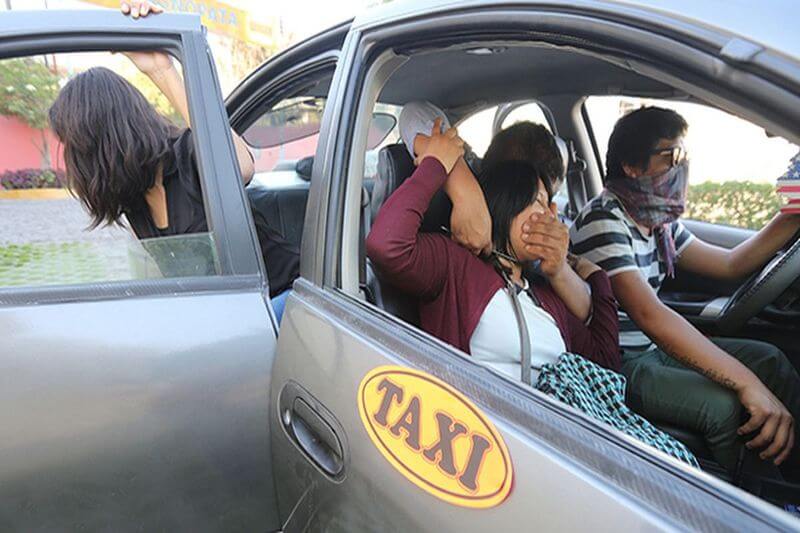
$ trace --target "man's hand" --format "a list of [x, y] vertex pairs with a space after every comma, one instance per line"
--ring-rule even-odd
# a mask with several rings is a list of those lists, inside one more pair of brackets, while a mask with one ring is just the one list
[[145, 17], [150, 14], [158, 14], [164, 11], [162, 7], [152, 3], [147, 0], [122, 0], [120, 3], [120, 10], [124, 15], [128, 15], [137, 20], [140, 16]]
[[750, 449], [758, 450], [765, 448], [759, 454], [762, 460], [773, 458], [776, 465], [780, 465], [788, 456], [794, 446], [794, 422], [793, 418], [786, 408], [761, 382], [756, 380], [753, 385], [743, 388], [739, 393], [739, 400], [750, 415], [750, 419], [738, 429], [738, 433], [743, 436], [758, 430], [758, 435], [745, 444]]
[[534, 213], [522, 226], [522, 240], [525, 244], [525, 259], [541, 259], [541, 272], [549, 278], [562, 274], [567, 265], [566, 261], [569, 244], [569, 235], [568, 228], [557, 219], [557, 205], [551, 202], [550, 213]]

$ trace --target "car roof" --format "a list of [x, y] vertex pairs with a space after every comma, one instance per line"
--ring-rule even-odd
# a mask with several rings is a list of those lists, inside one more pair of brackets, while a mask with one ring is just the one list
[[800, 3], [796, 0], [761, 0], [757, 3], [750, 0], [551, 0], [546, 2], [517, 0], [406, 0], [394, 2], [369, 9], [354, 19], [353, 27], [360, 29], [431, 13], [494, 5], [507, 7], [520, 6], [539, 6], [549, 9], [562, 7], [572, 13], [589, 12], [614, 17], [633, 17], [657, 26], [674, 29], [675, 21], [680, 20], [713, 32], [727, 34], [727, 37], [742, 37], [800, 61], [800, 33], [790, 30], [786, 20], [796, 20], [800, 14]]

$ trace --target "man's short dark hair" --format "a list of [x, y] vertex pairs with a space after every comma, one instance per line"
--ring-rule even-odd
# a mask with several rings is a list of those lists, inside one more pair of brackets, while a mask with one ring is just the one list
[[553, 135], [544, 126], [528, 121], [522, 121], [502, 130], [495, 135], [483, 158], [482, 166], [490, 167], [504, 161], [522, 161], [534, 166], [539, 172], [543, 180], [548, 182], [551, 190], [558, 190], [563, 179], [563, 160]]
[[499, 162], [488, 166], [483, 165], [478, 181], [485, 197], [492, 222], [492, 242], [496, 249], [504, 253], [509, 253], [509, 235], [512, 220], [532, 203], [536, 200], [539, 190], [539, 179], [544, 183], [549, 201], [552, 196], [552, 190], [549, 182], [536, 167], [525, 162], [512, 160]]
[[661, 139], [673, 139], [685, 135], [688, 125], [684, 118], [675, 111], [659, 107], [649, 106], [632, 111], [619, 119], [616, 123], [609, 140], [606, 162], [606, 179], [611, 180], [626, 176], [622, 165], [627, 165], [639, 168], [646, 168], [652, 153]]

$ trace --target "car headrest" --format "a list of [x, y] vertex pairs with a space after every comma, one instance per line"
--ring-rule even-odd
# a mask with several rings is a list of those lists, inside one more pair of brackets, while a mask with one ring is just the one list
[[402, 142], [384, 147], [378, 153], [378, 170], [373, 189], [370, 206], [373, 221], [383, 203], [414, 171], [414, 163]]
[[314, 159], [314, 156], [308, 156], [297, 161], [295, 168], [296, 173], [303, 179], [306, 181], [310, 181], [312, 175]]
[[[562, 159], [562, 165], [561, 182], [563, 183], [567, 173], [569, 164], [569, 150], [567, 142], [562, 138], [558, 136], [554, 136], [554, 138]], [[555, 193], [556, 191], [552, 191]]]

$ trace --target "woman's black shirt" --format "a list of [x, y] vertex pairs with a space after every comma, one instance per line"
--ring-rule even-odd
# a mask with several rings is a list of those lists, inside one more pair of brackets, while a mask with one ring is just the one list
[[[208, 228], [195, 156], [191, 130], [187, 129], [171, 140], [172, 149], [163, 164], [163, 185], [166, 192], [168, 223], [167, 228], [158, 228], [143, 197], [140, 205], [128, 209], [125, 214], [133, 230], [139, 239], [145, 239], [207, 232]], [[290, 288], [292, 283], [299, 275], [299, 250], [285, 239], [279, 232], [269, 226], [264, 216], [251, 205], [256, 231], [269, 280], [270, 295], [274, 296]], [[162, 271], [175, 269], [156, 258]]]

